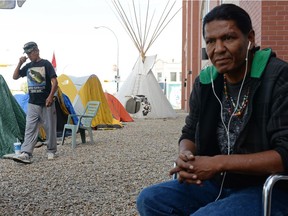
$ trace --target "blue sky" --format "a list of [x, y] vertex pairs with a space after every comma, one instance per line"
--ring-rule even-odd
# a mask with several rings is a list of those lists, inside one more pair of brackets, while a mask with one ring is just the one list
[[[0, 64], [16, 64], [23, 53], [23, 44], [29, 41], [35, 41], [39, 47], [41, 57], [51, 61], [53, 51], [55, 52], [57, 64], [57, 75], [64, 73], [69, 75], [80, 76], [94, 74], [98, 75], [101, 81], [105, 79], [112, 79], [116, 73], [112, 71], [113, 65], [117, 63], [117, 43], [114, 35], [109, 30], [104, 28], [94, 29], [95, 26], [106, 26], [113, 30], [117, 36], [119, 44], [119, 69], [122, 80], [126, 78], [131, 71], [139, 55], [137, 50], [121, 24], [117, 18], [110, 0], [27, 0], [21, 8], [17, 7], [12, 10], [0, 10], [0, 21], [1, 34], [0, 47]], [[167, 60], [172, 59], [179, 61], [181, 60], [181, 37], [182, 32], [181, 27], [181, 13], [180, 11], [164, 30], [148, 52], [147, 55], [156, 55], [161, 59]], [[167, 0], [150, 0], [151, 8], [151, 14], [155, 9], [155, 17], [153, 23], [156, 24], [166, 4]], [[0, 74], [5, 74], [4, 78], [12, 76], [14, 70], [14, 66], [4, 68], [0, 68]], [[132, 7], [131, 0], [120, 0], [120, 1], [128, 15]], [[135, 0], [136, 5], [145, 8], [147, 4], [147, 0]], [[181, 7], [182, 1], [178, 0], [177, 1], [173, 10], [175, 12]], [[144, 17], [145, 12], [144, 10], [141, 12]], [[170, 5], [175, 1], [170, 0]]]

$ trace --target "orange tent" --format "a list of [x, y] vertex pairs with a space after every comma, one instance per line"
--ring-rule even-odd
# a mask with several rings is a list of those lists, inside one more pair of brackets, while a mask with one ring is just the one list
[[133, 122], [134, 120], [132, 118], [121, 103], [119, 102], [117, 98], [116, 98], [112, 95], [106, 92], [104, 93], [109, 106], [112, 113], [113, 117], [119, 121], [126, 122]]

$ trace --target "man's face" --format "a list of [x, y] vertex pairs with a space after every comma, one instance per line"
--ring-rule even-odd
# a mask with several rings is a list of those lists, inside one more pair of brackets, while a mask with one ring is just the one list
[[205, 34], [206, 50], [209, 57], [212, 63], [216, 68], [219, 73], [226, 73], [235, 74], [244, 73], [245, 67], [245, 60], [248, 46], [249, 42], [248, 37], [244, 35], [236, 25], [234, 21], [230, 20], [215, 20], [210, 22], [205, 25]]
[[39, 52], [37, 49], [32, 50], [30, 53], [26, 53], [28, 57], [30, 60], [31, 62], [32, 60], [32, 62], [37, 60]]

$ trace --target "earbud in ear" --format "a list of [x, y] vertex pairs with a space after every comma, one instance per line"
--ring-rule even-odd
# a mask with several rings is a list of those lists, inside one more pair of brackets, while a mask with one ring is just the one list
[[247, 49], [250, 50], [251, 42], [252, 41], [249, 41]]
[[248, 60], [249, 50], [250, 52], [251, 41], [249, 41], [247, 49], [245, 61], [247, 62]]

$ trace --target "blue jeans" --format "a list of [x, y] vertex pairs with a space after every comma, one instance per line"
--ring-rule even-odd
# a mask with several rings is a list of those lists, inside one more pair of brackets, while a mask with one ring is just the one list
[[[137, 199], [137, 208], [141, 216], [180, 216], [184, 215], [197, 216], [263, 216], [262, 197], [262, 186], [253, 187], [241, 189], [223, 189], [220, 198], [216, 201], [215, 201], [219, 194], [220, 190], [219, 186], [210, 181], [205, 181], [202, 186], [192, 184], [180, 183], [176, 180], [169, 181], [154, 185], [143, 189]], [[288, 193], [276, 189], [273, 189], [272, 202], [271, 216], [288, 216]]]

